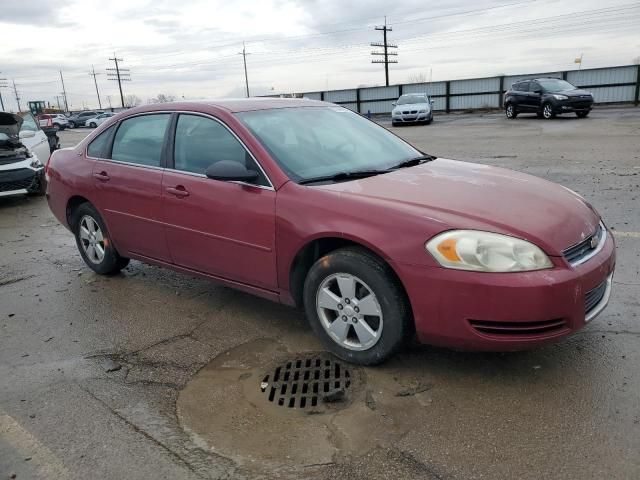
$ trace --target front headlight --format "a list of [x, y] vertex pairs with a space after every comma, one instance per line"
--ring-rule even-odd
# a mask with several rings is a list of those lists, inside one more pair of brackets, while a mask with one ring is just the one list
[[420, 109], [419, 113], [425, 113], [428, 111], [425, 109], [421, 110]]
[[565, 95], [555, 94], [553, 94], [553, 97], [558, 100], [567, 100], [569, 97]]
[[529, 271], [551, 268], [553, 264], [545, 253], [537, 246], [529, 242], [514, 237], [488, 232], [469, 230], [455, 230], [439, 234], [426, 243], [426, 249], [443, 267], [462, 270], [489, 272], [506, 272]]

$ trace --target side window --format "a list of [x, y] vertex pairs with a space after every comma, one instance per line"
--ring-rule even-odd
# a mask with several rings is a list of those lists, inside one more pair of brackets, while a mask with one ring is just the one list
[[107, 158], [108, 153], [107, 150], [109, 144], [109, 140], [113, 131], [115, 127], [113, 126], [103, 132], [94, 139], [89, 145], [87, 149], [87, 154], [89, 157], [100, 158]]
[[530, 82], [529, 85], [529, 92], [541, 91], [541, 85], [536, 82]]
[[181, 114], [178, 119], [175, 137], [174, 161], [176, 170], [200, 174], [204, 174], [207, 168], [214, 163], [224, 160], [234, 161], [242, 164], [248, 169], [258, 172], [259, 176], [255, 183], [259, 185], [270, 185], [253, 159], [240, 142], [229, 131], [224, 125], [212, 119], [195, 115]]
[[132, 118], [122, 121], [115, 135], [111, 158], [115, 160], [143, 165], [159, 167], [161, 163], [162, 151], [166, 129], [170, 118], [170, 114], [151, 114]]

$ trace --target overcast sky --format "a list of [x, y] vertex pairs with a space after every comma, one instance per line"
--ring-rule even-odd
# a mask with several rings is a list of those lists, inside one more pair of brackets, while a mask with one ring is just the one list
[[370, 42], [382, 41], [382, 34], [372, 29], [387, 20], [393, 29], [388, 40], [398, 45], [398, 65], [391, 65], [390, 83], [404, 83], [418, 75], [439, 80], [577, 68], [574, 59], [584, 53], [583, 68], [630, 64], [640, 55], [640, 2], [609, 0], [432, 0], [383, 1], [379, 0], [244, 0], [228, 1], [200, 0], [65, 0], [59, 3], [47, 0], [0, 0], [0, 78], [6, 78], [11, 88], [1, 89], [6, 109], [17, 109], [11, 83], [15, 79], [23, 108], [28, 100], [52, 101], [62, 90], [58, 70], [62, 70], [71, 109], [97, 108], [95, 88], [89, 71], [94, 64], [103, 105], [120, 105], [116, 82], [107, 80], [106, 70], [114, 53], [124, 60], [122, 67], [130, 69], [132, 81], [124, 83], [125, 94], [136, 94], [144, 101], [161, 93], [192, 99], [244, 95], [244, 71], [240, 54], [245, 39], [251, 94], [312, 91], [384, 84], [383, 66], [371, 64]]

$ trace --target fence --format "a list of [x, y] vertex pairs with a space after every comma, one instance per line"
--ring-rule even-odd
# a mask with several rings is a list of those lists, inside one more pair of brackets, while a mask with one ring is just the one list
[[640, 65], [630, 65], [603, 68], [552, 72], [522, 75], [514, 75], [424, 83], [404, 84], [389, 86], [313, 92], [303, 93], [302, 97], [336, 103], [360, 113], [378, 114], [391, 112], [393, 103], [400, 95], [410, 93], [427, 93], [434, 101], [434, 110], [448, 112], [456, 110], [464, 110], [484, 108], [503, 108], [503, 93], [516, 81], [543, 76], [562, 78], [579, 87], [587, 89], [593, 93], [596, 103], [602, 104], [633, 103], [637, 106], [640, 102]]

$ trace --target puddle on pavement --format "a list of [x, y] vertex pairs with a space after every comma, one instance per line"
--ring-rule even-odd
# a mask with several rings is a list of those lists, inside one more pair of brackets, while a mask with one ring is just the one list
[[[332, 463], [344, 457], [364, 453], [378, 446], [390, 445], [412, 427], [415, 417], [411, 412], [426, 402], [430, 383], [411, 384], [399, 389], [397, 379], [376, 369], [364, 369], [343, 363], [323, 352], [291, 352], [282, 344], [266, 339], [260, 339], [240, 346], [217, 357], [195, 375], [179, 395], [177, 402], [178, 418], [183, 429], [200, 445], [206, 444], [212, 452], [227, 457], [248, 468], [295, 468]], [[320, 377], [327, 377], [329, 388], [325, 387], [324, 378], [319, 378], [318, 400], [314, 406], [307, 403], [300, 409], [300, 391], [296, 392], [293, 408], [289, 408], [287, 401], [280, 405], [277, 400], [284, 382], [291, 389], [291, 382], [283, 381], [289, 363], [292, 377], [297, 367], [303, 381], [306, 364], [310, 365], [309, 380], [313, 379], [315, 364], [319, 363]], [[277, 387], [271, 402], [272, 384]], [[314, 382], [309, 382], [308, 388], [313, 391]], [[374, 391], [367, 385], [375, 385]]]

